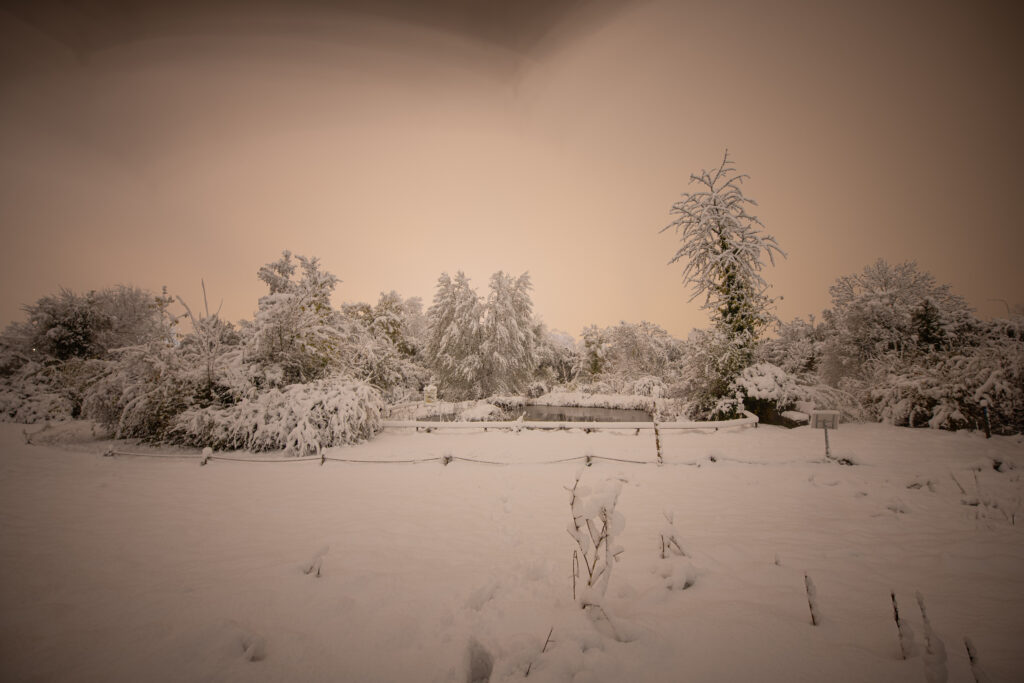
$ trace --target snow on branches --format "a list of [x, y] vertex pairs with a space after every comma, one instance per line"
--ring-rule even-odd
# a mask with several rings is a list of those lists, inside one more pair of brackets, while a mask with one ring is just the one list
[[288, 455], [302, 456], [320, 453], [323, 448], [360, 442], [371, 438], [382, 429], [383, 402], [377, 390], [362, 382], [336, 378], [272, 389], [253, 399], [245, 399], [234, 405], [224, 408], [209, 407], [186, 410], [175, 418], [169, 440], [186, 445], [212, 447], [218, 450], [244, 449], [256, 452], [283, 449]]
[[669, 214], [678, 216], [661, 231], [672, 229], [681, 237], [682, 245], [668, 263], [685, 262], [683, 278], [692, 288], [691, 301], [703, 294], [705, 298], [703, 307], [711, 311], [716, 323], [724, 327], [734, 336], [744, 332], [757, 333], [771, 321], [767, 311], [771, 301], [764, 295], [769, 285], [761, 274], [766, 256], [773, 266], [775, 253], [785, 256], [774, 238], [763, 231], [764, 226], [758, 218], [748, 212], [748, 207], [757, 205], [755, 201], [744, 196], [741, 187], [746, 175], [737, 174], [726, 151], [721, 165], [713, 171], [704, 170], [698, 175], [691, 175], [690, 184], [695, 183], [703, 189], [683, 194], [681, 200], [673, 204]]
[[426, 356], [437, 377], [442, 393], [449, 399], [479, 398], [499, 393], [515, 393], [525, 389], [537, 365], [537, 333], [533, 322], [530, 278], [526, 272], [516, 278], [499, 271], [491, 277], [489, 297], [483, 302], [470, 285], [468, 279], [460, 270], [453, 279], [444, 272], [439, 278], [433, 304], [428, 311], [429, 326]]

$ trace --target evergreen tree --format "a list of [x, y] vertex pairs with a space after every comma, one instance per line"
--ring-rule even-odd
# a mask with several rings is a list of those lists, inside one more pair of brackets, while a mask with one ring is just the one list
[[922, 349], [927, 351], [939, 349], [946, 340], [946, 332], [944, 327], [940, 310], [930, 298], [925, 298], [917, 308], [913, 311], [911, 323], [917, 339], [918, 346]]

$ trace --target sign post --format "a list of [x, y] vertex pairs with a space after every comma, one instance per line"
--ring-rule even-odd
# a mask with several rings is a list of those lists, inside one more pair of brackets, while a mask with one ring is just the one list
[[836, 410], [813, 410], [810, 414], [810, 424], [812, 428], [820, 428], [824, 430], [825, 442], [825, 454], [827, 458], [831, 456], [830, 451], [828, 435], [828, 428], [837, 429], [839, 424], [839, 419], [840, 413]]

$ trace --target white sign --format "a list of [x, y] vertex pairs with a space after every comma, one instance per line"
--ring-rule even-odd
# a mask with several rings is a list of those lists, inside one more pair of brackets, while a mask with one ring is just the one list
[[813, 428], [838, 429], [840, 413], [838, 410], [813, 410], [810, 414], [810, 426]]

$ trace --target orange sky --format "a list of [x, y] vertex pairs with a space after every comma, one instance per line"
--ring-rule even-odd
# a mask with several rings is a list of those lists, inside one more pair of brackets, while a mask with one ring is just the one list
[[522, 3], [516, 12], [479, 16], [480, 3], [446, 0], [429, 16], [420, 4], [391, 0], [370, 14], [373, 3], [182, 3], [178, 14], [143, 4], [79, 0], [0, 12], [0, 326], [21, 317], [20, 305], [65, 286], [79, 292], [125, 282], [157, 291], [163, 285], [198, 306], [201, 279], [227, 319], [250, 317], [263, 290], [255, 270], [285, 249], [317, 257], [342, 280], [334, 301], [375, 301], [381, 289], [430, 300], [438, 273], [463, 269], [483, 293], [492, 271], [531, 272], [536, 312], [551, 326], [578, 335], [583, 325], [651, 320], [679, 337], [708, 321], [681, 281], [681, 266], [665, 265], [677, 249], [676, 237], [658, 232], [692, 171], [717, 165], [726, 146], [749, 180], [745, 192], [760, 203], [759, 216], [790, 257], [767, 272], [783, 318], [821, 312], [833, 280], [882, 257], [894, 262], [914, 259], [988, 316], [1006, 311], [997, 298], [1024, 304], [1024, 234], [1018, 212], [1024, 145], [1019, 13], [988, 3], [776, 3], [606, 2], [582, 12], [573, 2]]

